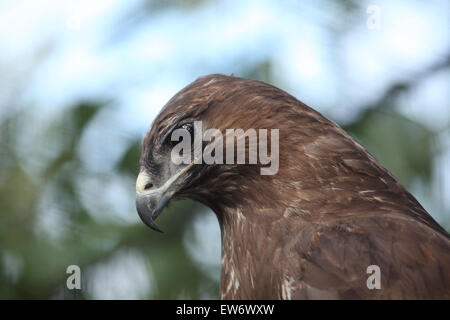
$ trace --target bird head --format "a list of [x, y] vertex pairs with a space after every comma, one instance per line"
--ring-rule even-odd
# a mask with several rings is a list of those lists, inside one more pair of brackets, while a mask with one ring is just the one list
[[[211, 75], [198, 79], [177, 93], [163, 108], [154, 121], [143, 141], [140, 162], [140, 171], [136, 184], [136, 205], [139, 215], [145, 224], [155, 230], [161, 231], [154, 222], [171, 199], [192, 199], [207, 205], [217, 213], [220, 220], [220, 213], [225, 208], [238, 206], [247, 201], [253, 201], [261, 206], [268, 202], [269, 194], [274, 191], [262, 188], [262, 184], [277, 177], [279, 164], [278, 129], [281, 119], [276, 119], [282, 114], [273, 103], [278, 97], [280, 90], [263, 83], [225, 75]], [[265, 160], [260, 157], [262, 151], [255, 144], [265, 143]], [[249, 137], [249, 133], [255, 133], [256, 139]], [[215, 159], [208, 161], [207, 155]], [[187, 148], [181, 150], [182, 145]]]
[[[255, 220], [278, 218], [294, 214], [305, 219], [312, 217], [320, 218], [322, 214], [346, 214], [350, 206], [363, 210], [372, 204], [375, 196], [379, 198], [387, 195], [367, 191], [368, 185], [374, 190], [383, 190], [386, 180], [397, 186], [393, 177], [383, 168], [353, 139], [340, 127], [284, 91], [263, 82], [224, 75], [209, 75], [198, 79], [177, 93], [163, 108], [154, 121], [143, 141], [139, 175], [136, 184], [137, 197], [136, 202], [139, 215], [144, 222], [153, 229], [160, 231], [154, 221], [171, 199], [190, 199], [198, 201], [211, 208], [216, 213], [220, 224], [237, 218], [231, 215], [239, 210], [245, 215], [253, 215]], [[256, 139], [250, 139], [251, 131], [256, 135]]]

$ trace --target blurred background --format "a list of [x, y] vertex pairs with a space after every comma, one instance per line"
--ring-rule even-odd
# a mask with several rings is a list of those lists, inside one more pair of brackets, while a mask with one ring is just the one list
[[[160, 109], [179, 90], [200, 76], [212, 73], [221, 73], [258, 79], [280, 87], [341, 125], [357, 139], [411, 191], [440, 224], [450, 230], [450, 1], [382, 1], [324, 0], [312, 1], [102, 0], [0, 0], [0, 299], [45, 299], [217, 299], [220, 267], [220, 232], [216, 218], [210, 210], [194, 202], [173, 202], [159, 220], [159, 224], [166, 233], [162, 235], [148, 229], [139, 219], [134, 207], [135, 187], [141, 140]], [[77, 264], [81, 269], [81, 290], [68, 290], [66, 267]]]

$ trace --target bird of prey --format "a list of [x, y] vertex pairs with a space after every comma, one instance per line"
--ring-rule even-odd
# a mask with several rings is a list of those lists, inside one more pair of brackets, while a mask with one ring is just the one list
[[[426, 211], [410, 193], [358, 143], [336, 124], [284, 91], [263, 82], [224, 75], [208, 75], [198, 79], [177, 93], [164, 107], [154, 121], [143, 141], [139, 175], [136, 184], [136, 205], [138, 214], [146, 225], [160, 231], [154, 221], [171, 199], [193, 199], [211, 208], [217, 216], [221, 231], [222, 263], [220, 295], [223, 299], [450, 299], [450, 236]], [[192, 133], [194, 121], [201, 121], [204, 130], [214, 127], [224, 134], [228, 128], [279, 130], [278, 171], [273, 174], [260, 174], [264, 163], [249, 164], [196, 162], [193, 155], [191, 163], [177, 163], [170, 157], [175, 143], [170, 137], [176, 128]], [[208, 142], [202, 141], [200, 148], [207, 148]], [[251, 145], [244, 136], [246, 149]]]

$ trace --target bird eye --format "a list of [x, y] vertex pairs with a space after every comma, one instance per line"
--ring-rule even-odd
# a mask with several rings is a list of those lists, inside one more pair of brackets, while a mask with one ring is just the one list
[[186, 123], [184, 124], [180, 127], [180, 128], [188, 131], [191, 136], [192, 136], [193, 132], [193, 124], [191, 123]]
[[[185, 123], [175, 129], [179, 129], [186, 130], [189, 134], [191, 138], [191, 141], [193, 141], [194, 130], [194, 126], [193, 123]], [[172, 147], [179, 143], [179, 141], [173, 141], [170, 139], [168, 139], [169, 145]]]

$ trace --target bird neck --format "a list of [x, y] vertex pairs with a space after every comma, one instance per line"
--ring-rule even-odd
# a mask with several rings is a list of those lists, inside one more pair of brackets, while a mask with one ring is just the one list
[[279, 284], [275, 282], [280, 278], [275, 275], [283, 274], [282, 265], [278, 263], [281, 253], [281, 238], [285, 229], [285, 223], [276, 210], [266, 210], [262, 209], [257, 212], [250, 212], [247, 206], [234, 209], [228, 208], [222, 212], [219, 218], [222, 236], [222, 265], [220, 295], [222, 299], [280, 299], [278, 290]]

